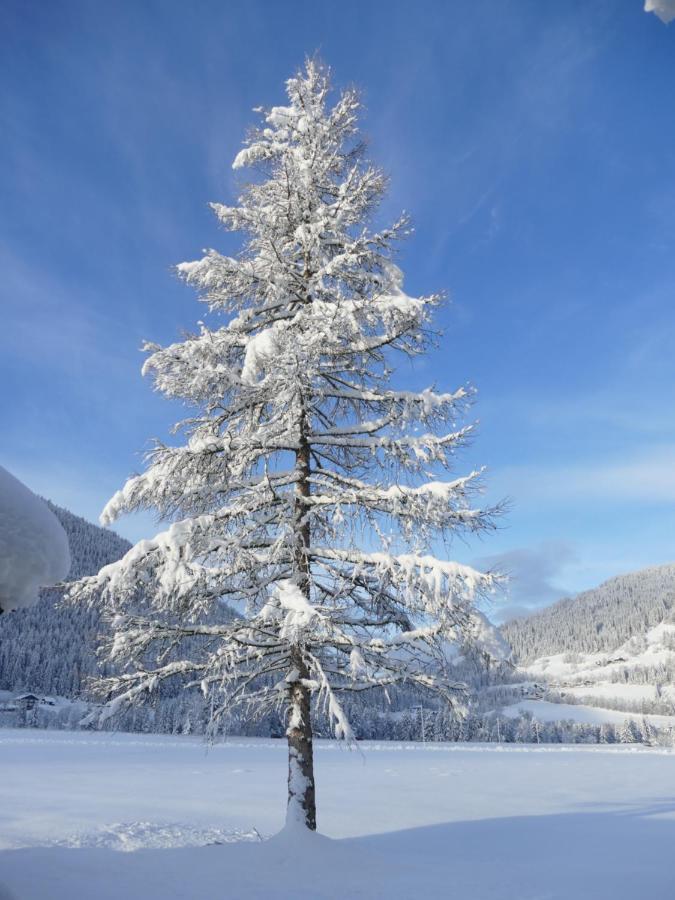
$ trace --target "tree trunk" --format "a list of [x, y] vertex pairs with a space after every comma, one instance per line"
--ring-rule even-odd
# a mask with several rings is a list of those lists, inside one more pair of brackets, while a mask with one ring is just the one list
[[316, 813], [312, 732], [310, 712], [310, 690], [301, 682], [309, 676], [299, 648], [293, 648], [292, 657], [295, 661], [294, 672], [297, 679], [289, 684], [289, 722], [287, 730], [288, 748], [288, 790], [287, 825], [301, 825], [313, 831], [316, 830]]
[[[287, 729], [288, 751], [289, 755], [287, 825], [302, 825], [311, 830], [316, 830], [316, 814], [312, 731], [310, 702], [312, 693], [305, 683], [310, 677], [301, 646], [292, 646], [291, 651], [291, 671], [289, 681], [289, 721]], [[296, 495], [294, 512], [296, 545], [295, 550], [295, 570], [298, 586], [308, 601], [310, 598], [310, 569], [308, 553], [310, 544], [310, 526], [306, 517], [307, 507], [305, 500], [310, 494], [310, 460], [309, 447], [306, 437], [306, 425], [303, 408], [300, 423], [300, 446], [296, 453], [296, 467], [299, 477], [296, 486]]]

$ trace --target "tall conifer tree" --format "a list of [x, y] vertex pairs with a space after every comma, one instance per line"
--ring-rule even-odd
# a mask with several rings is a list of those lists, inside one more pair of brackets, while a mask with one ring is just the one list
[[[140, 542], [121, 560], [75, 588], [74, 596], [101, 598], [112, 616], [111, 658], [127, 667], [103, 684], [112, 697], [111, 710], [142, 699], [168, 678], [198, 685], [212, 698], [212, 726], [240, 703], [259, 710], [285, 705], [289, 751], [288, 822], [316, 828], [312, 738], [312, 703], [325, 704], [337, 737], [350, 738], [351, 730], [339, 699], [343, 691], [370, 691], [405, 682], [455, 703], [461, 694], [448, 657], [449, 645], [478, 646], [491, 636], [474, 603], [493, 578], [431, 553], [455, 535], [489, 528], [492, 513], [471, 505], [478, 473], [442, 476], [472, 431], [457, 424], [470, 398], [470, 390], [412, 392], [390, 386], [395, 357], [418, 357], [430, 343], [430, 315], [440, 298], [408, 296], [392, 252], [408, 228], [405, 217], [383, 230], [372, 230], [372, 216], [387, 187], [383, 173], [367, 161], [357, 130], [358, 95], [347, 89], [331, 106], [329, 74], [319, 62], [311, 61], [287, 83], [288, 104], [259, 111], [263, 125], [251, 132], [233, 167], [253, 171], [235, 206], [211, 204], [223, 228], [243, 234], [242, 252], [231, 258], [211, 249], [201, 260], [177, 266], [178, 275], [197, 290], [212, 317], [195, 333], [166, 348], [150, 344], [144, 370], [164, 395], [184, 401], [195, 412], [176, 428], [186, 438], [180, 445], [155, 444], [144, 473], [130, 479], [103, 511], [104, 524], [129, 510], [152, 509], [174, 524], [152, 540]], [[212, 613], [226, 602], [236, 613], [227, 621], [215, 621]]]

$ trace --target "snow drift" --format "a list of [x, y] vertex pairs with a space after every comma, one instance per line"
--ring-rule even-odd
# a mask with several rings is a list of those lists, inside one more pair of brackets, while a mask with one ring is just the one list
[[0, 465], [0, 607], [3, 611], [30, 606], [37, 601], [39, 588], [52, 585], [67, 576], [70, 566], [70, 557], [68, 539], [59, 521], [43, 501]]
[[666, 24], [670, 23], [675, 17], [675, 0], [645, 0], [645, 4], [644, 8], [645, 12], [653, 12], [660, 20]]

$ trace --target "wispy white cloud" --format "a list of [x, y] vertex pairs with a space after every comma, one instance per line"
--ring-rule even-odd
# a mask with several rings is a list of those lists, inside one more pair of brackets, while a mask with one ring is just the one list
[[523, 413], [535, 427], [551, 429], [562, 429], [572, 433], [572, 429], [585, 429], [589, 427], [600, 427], [633, 436], [664, 436], [673, 433], [675, 426], [672, 414], [663, 404], [660, 397], [647, 397], [637, 389], [632, 392], [620, 386], [607, 385], [599, 388], [582, 399], [570, 397], [557, 398], [553, 404], [550, 397], [534, 398], [529, 410]]
[[608, 459], [591, 459], [570, 465], [534, 466], [529, 465], [506, 467], [493, 473], [492, 482], [499, 489], [511, 496], [517, 505], [528, 503], [568, 504], [589, 501], [609, 503], [675, 504], [675, 445], [667, 444], [647, 447], [630, 455]]
[[[428, 35], [429, 52], [423, 60], [418, 56], [396, 61], [389, 78], [388, 101], [373, 110], [371, 122], [378, 142], [378, 156], [395, 178], [395, 196], [412, 209], [421, 222], [442, 209], [442, 220], [435, 229], [437, 236], [426, 258], [434, 265], [448, 257], [448, 248], [459, 232], [470, 227], [481, 244], [496, 237], [494, 210], [501, 202], [504, 185], [514, 170], [532, 155], [539, 158], [566, 137], [582, 96], [590, 89], [588, 72], [604, 41], [602, 12], [596, 10], [597, 23], [594, 17], [556, 16], [542, 21], [531, 17], [529, 11], [491, 5], [489, 18], [480, 8], [450, 18], [455, 26]], [[388, 138], [399, 129], [402, 109], [423, 95], [434, 100], [440, 92], [439, 107], [456, 115], [463, 125], [430, 146], [437, 133], [429, 128], [401, 143]], [[485, 77], [485, 56], [491, 47], [498, 59], [504, 47], [517, 45], [518, 51], [499, 61], [502, 78], [494, 95]], [[476, 116], [465, 109], [463, 85], [474, 82], [487, 92], [489, 106]], [[438, 159], [438, 165], [416, 166], [416, 145], [427, 160]], [[438, 197], [445, 199], [439, 208]]]
[[0, 267], [3, 273], [2, 301], [3, 309], [3, 326], [0, 332], [0, 346], [4, 355], [39, 360], [41, 366], [72, 371], [84, 367], [95, 355], [107, 369], [118, 367], [123, 354], [119, 350], [119, 343], [111, 339], [111, 335], [119, 331], [119, 326], [112, 316], [107, 316], [81, 300], [69, 286], [40, 265], [40, 260], [26, 261], [6, 248], [0, 254]]

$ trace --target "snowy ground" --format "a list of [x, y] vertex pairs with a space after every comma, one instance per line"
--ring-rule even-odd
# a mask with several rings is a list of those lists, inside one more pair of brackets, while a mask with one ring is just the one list
[[674, 897], [675, 754], [640, 747], [555, 747], [365, 744], [360, 755], [320, 741], [317, 747], [319, 827], [331, 839], [315, 837], [294, 846], [285, 836], [261, 843], [256, 832], [266, 836], [281, 828], [284, 802], [285, 748], [280, 741], [235, 740], [208, 750], [197, 739], [151, 736], [15, 731], [0, 731], [0, 848], [0, 899], [7, 900], [69, 900], [92, 897], [98, 900], [200, 900], [213, 897], [246, 900], [353, 898], [404, 900], [453, 897], [459, 900], [626, 900], [641, 896], [662, 900]]

